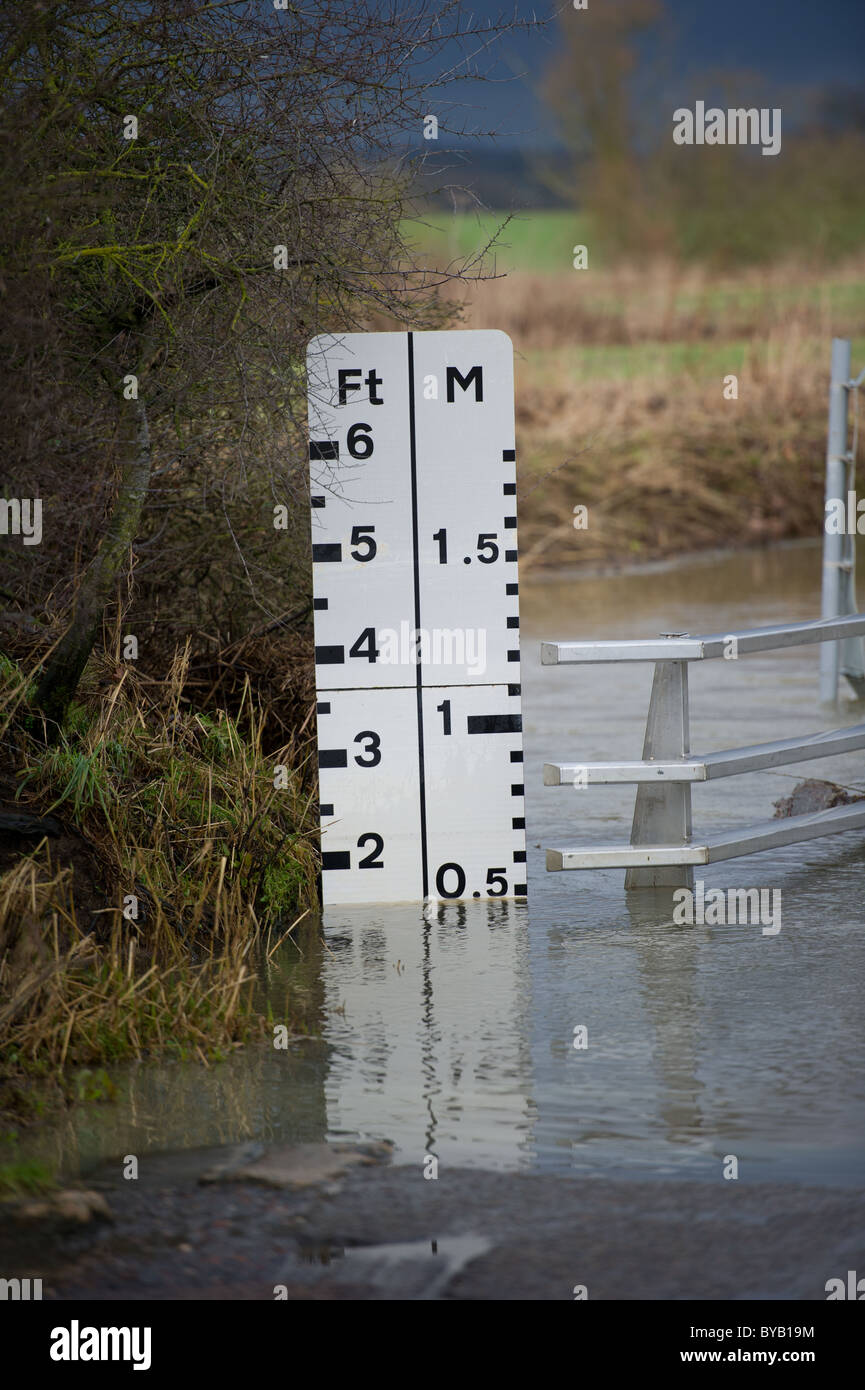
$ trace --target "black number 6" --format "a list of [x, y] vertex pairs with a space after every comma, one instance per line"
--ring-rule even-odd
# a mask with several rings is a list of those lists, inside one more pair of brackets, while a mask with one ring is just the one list
[[371, 436], [371, 426], [366, 423], [356, 423], [350, 427], [347, 433], [347, 446], [349, 454], [356, 459], [367, 459], [372, 455], [374, 448], [373, 440]]

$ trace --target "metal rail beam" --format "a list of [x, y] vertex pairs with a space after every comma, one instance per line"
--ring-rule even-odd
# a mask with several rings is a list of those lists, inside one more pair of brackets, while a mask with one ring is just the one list
[[603, 762], [585, 764], [567, 763], [546, 763], [543, 769], [544, 786], [577, 785], [632, 784], [648, 782], [695, 783], [841, 754], [865, 747], [865, 723], [847, 728], [689, 757], [676, 761], [645, 761]]
[[644, 868], [679, 865], [691, 866], [708, 864], [865, 826], [865, 801], [810, 814], [768, 821], [727, 831], [710, 837], [701, 844], [685, 846], [651, 845], [606, 846], [547, 850], [547, 871], [610, 868]]
[[623, 661], [689, 661], [722, 658], [735, 640], [738, 655], [813, 644], [865, 635], [865, 613], [824, 619], [716, 634], [622, 641], [546, 642], [541, 643], [541, 661], [542, 665], [597, 664]]

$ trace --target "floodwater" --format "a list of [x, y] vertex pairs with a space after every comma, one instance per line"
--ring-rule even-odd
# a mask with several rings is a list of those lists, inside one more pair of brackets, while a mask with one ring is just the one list
[[[340, 909], [278, 951], [263, 973], [277, 1022], [287, 995], [303, 1002], [319, 1033], [280, 1050], [259, 1046], [206, 1070], [192, 1064], [140, 1065], [116, 1070], [117, 1103], [79, 1106], [40, 1143], [72, 1175], [85, 1174], [103, 1158], [253, 1140], [384, 1139], [395, 1144], [394, 1162], [422, 1164], [427, 1153], [448, 1165], [639, 1178], [682, 1176], [716, 1181], [728, 1156], [736, 1156], [739, 1179], [855, 1186], [865, 1177], [865, 1075], [862, 1026], [865, 994], [865, 832], [854, 831], [696, 870], [707, 888], [765, 888], [781, 890], [781, 931], [764, 935], [760, 925], [675, 925], [670, 895], [624, 893], [624, 871], [546, 873], [545, 848], [628, 841], [634, 787], [544, 788], [543, 762], [639, 758], [652, 675], [650, 664], [541, 668], [540, 640], [643, 637], [667, 631], [714, 632], [813, 618], [819, 611], [820, 548], [805, 544], [604, 578], [525, 580], [521, 590], [529, 904], [471, 903], [430, 908]], [[697, 752], [749, 744], [862, 720], [862, 705], [822, 715], [817, 706], [818, 646], [691, 666], [691, 748]], [[865, 788], [865, 753], [738, 777], [693, 788], [694, 834], [769, 819], [775, 800], [808, 775]]]

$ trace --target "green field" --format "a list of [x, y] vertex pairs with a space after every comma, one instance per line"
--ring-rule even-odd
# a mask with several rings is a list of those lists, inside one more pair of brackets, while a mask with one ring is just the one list
[[425, 221], [404, 221], [403, 228], [407, 243], [434, 257], [437, 262], [477, 257], [495, 238], [495, 246], [489, 249], [490, 269], [494, 260], [498, 273], [518, 271], [554, 273], [572, 269], [574, 245], [587, 242], [588, 226], [585, 215], [565, 210], [524, 211], [513, 215], [503, 212], [487, 211], [448, 213], [436, 209]]
[[[630, 344], [567, 346], [546, 350], [529, 350], [521, 355], [524, 368], [522, 379], [527, 387], [535, 380], [549, 380], [559, 376], [576, 383], [587, 380], [626, 381], [641, 377], [653, 377], [661, 375], [720, 379], [729, 372], [739, 373], [757, 355], [766, 351], [765, 345], [743, 340], [716, 342], [641, 342]], [[813, 338], [804, 343], [799, 362], [810, 361], [815, 371], [823, 375], [828, 365], [828, 345], [822, 338]], [[853, 363], [865, 363], [865, 336], [851, 340]]]
[[[584, 213], [543, 209], [510, 214], [503, 211], [447, 212], [435, 210], [424, 220], [408, 219], [403, 222], [404, 238], [423, 264], [442, 266], [483, 256], [483, 269], [501, 275], [525, 273], [546, 275], [579, 274], [573, 270], [573, 246], [587, 244], [590, 270], [611, 270], [592, 238], [589, 219]], [[709, 313], [723, 317], [746, 313], [757, 316], [769, 305], [775, 311], [822, 306], [828, 314], [845, 313], [865, 314], [865, 279], [854, 280], [829, 268], [816, 277], [805, 260], [798, 274], [792, 268], [786, 283], [763, 283], [759, 278], [734, 276], [705, 284], [697, 291], [685, 285], [675, 291], [673, 310], [677, 315]], [[620, 313], [626, 291], [609, 281], [591, 286], [593, 308], [601, 312]]]

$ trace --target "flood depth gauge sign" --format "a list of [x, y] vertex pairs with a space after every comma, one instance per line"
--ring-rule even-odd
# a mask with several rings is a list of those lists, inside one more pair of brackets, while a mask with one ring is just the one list
[[324, 905], [451, 899], [513, 898], [526, 895], [520, 681], [512, 344], [498, 331], [319, 335], [308, 348], [312, 543]]

